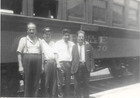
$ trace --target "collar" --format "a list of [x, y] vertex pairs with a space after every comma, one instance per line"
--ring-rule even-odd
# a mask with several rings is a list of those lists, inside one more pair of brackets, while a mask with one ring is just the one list
[[[81, 45], [82, 46], [86, 44], [86, 42], [82, 42], [84, 43]], [[80, 45], [81, 44], [77, 43], [79, 45], [80, 47]]]
[[52, 39], [48, 44], [43, 38], [42, 41], [49, 45], [50, 44], [54, 43], [53, 42]]
[[[63, 38], [62, 41], [62, 42], [67, 44], [64, 40]], [[68, 42], [69, 44], [69, 41]]]
[[[86, 41], [81, 45], [86, 45], [90, 43]], [[77, 45], [79, 45], [80, 46], [78, 42]]]
[[[26, 38], [28, 39], [26, 40], [28, 40], [33, 43], [33, 41], [29, 36], [28, 34]], [[37, 37], [36, 38], [37, 40]]]
[[29, 36], [28, 34], [26, 38], [28, 39], [26, 40], [29, 40], [31, 42], [33, 42]]

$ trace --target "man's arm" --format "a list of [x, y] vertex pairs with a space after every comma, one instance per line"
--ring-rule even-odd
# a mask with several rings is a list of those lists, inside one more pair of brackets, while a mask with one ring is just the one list
[[17, 56], [19, 68], [19, 71], [22, 75], [24, 73], [22, 61], [22, 54], [25, 48], [26, 48], [25, 45], [27, 40], [26, 37], [22, 37], [19, 42], [17, 49]]
[[23, 74], [24, 73], [22, 61], [22, 56], [20, 52], [19, 51], [17, 55], [18, 61], [19, 69], [18, 69], [21, 74]]
[[45, 57], [44, 52], [45, 54], [43, 44], [43, 40], [40, 39], [40, 44], [42, 57], [42, 74], [44, 71], [44, 63]]
[[60, 64], [58, 60], [58, 54], [57, 53], [53, 54], [55, 55], [56, 65], [57, 63], [57, 68], [61, 68]]
[[57, 68], [60, 68], [61, 67], [58, 59], [58, 56], [59, 44], [57, 41], [54, 46], [54, 53], [55, 59], [57, 66]]
[[94, 57], [93, 54], [94, 56], [94, 51], [92, 46], [90, 44], [91, 48], [91, 57], [92, 67], [92, 71], [94, 71], [95, 67], [94, 61]]
[[45, 57], [43, 53], [42, 54], [42, 74], [44, 71], [44, 59]]

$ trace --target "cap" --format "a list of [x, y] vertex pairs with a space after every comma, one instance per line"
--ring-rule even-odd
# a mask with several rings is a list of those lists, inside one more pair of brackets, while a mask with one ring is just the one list
[[52, 30], [51, 31], [50, 27], [46, 27], [42, 30], [44, 34], [46, 32], [51, 32]]

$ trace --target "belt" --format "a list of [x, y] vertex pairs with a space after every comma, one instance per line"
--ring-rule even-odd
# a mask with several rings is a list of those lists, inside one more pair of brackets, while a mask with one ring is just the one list
[[44, 61], [45, 63], [50, 62], [55, 62], [55, 60], [53, 59], [49, 59], [51, 60], [46, 60]]
[[85, 62], [79, 62], [79, 64], [83, 64], [84, 66]]
[[60, 61], [60, 63], [71, 63], [71, 61]]
[[40, 55], [42, 54], [36, 53], [24, 53], [24, 55]]

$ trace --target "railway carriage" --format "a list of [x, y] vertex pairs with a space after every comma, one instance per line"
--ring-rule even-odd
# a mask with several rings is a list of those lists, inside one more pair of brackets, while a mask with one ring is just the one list
[[[54, 41], [61, 39], [61, 31], [63, 28], [67, 28], [71, 30], [72, 34], [71, 35], [70, 40], [76, 42], [76, 32], [80, 29], [86, 31], [86, 40], [94, 47], [94, 52], [95, 68], [94, 73], [107, 68], [110, 73], [111, 78], [116, 78], [121, 77], [132, 76], [135, 82], [139, 82], [140, 78], [140, 68], [139, 64], [140, 52], [139, 36], [140, 32], [140, 2], [136, 0], [2, 0], [1, 13], [1, 78], [1, 85], [2, 93], [1, 91], [2, 96], [16, 96], [19, 85], [20, 76], [18, 72], [18, 65], [17, 61], [16, 50], [18, 42], [21, 37], [26, 35], [26, 26], [28, 22], [32, 22], [36, 24], [37, 28], [38, 36], [41, 37], [42, 35], [42, 29], [47, 26], [51, 27], [53, 30], [53, 37]], [[104, 77], [98, 77], [99, 80], [109, 78], [106, 74], [102, 74]], [[95, 79], [96, 75], [95, 76], [91, 76], [91, 81], [98, 81]]]

